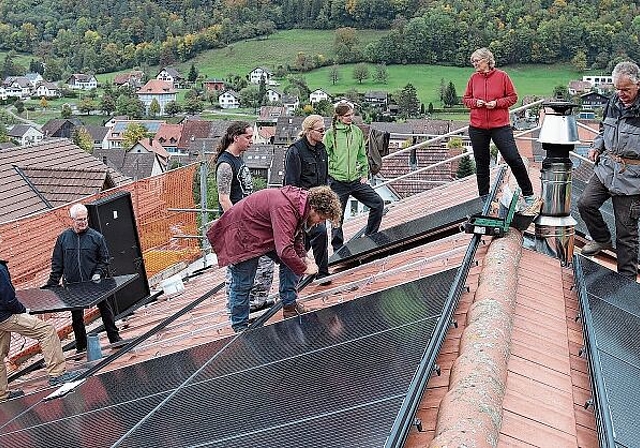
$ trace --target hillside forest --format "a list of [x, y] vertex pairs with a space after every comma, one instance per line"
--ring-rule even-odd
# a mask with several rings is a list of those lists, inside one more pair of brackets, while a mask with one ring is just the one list
[[[321, 29], [378, 29], [390, 31], [375, 41], [361, 47], [355, 39], [346, 38], [336, 44], [334, 56], [315, 59], [309, 70], [324, 65], [358, 62], [394, 64], [418, 63], [463, 66], [474, 49], [484, 46], [490, 47], [501, 64], [570, 62], [578, 69], [609, 69], [620, 59], [640, 60], [640, 8], [637, 1], [591, 0], [114, 0], [107, 2], [100, 0], [0, 0], [0, 50], [31, 54], [47, 80], [59, 80], [64, 72], [105, 73], [134, 67], [163, 66], [186, 61], [209, 49], [223, 47], [237, 41], [252, 38], [266, 38], [277, 30], [298, 28]], [[15, 74], [10, 65], [3, 67], [4, 76]]]

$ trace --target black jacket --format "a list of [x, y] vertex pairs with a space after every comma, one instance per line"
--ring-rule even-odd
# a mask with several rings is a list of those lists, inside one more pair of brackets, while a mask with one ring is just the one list
[[322, 142], [318, 142], [315, 147], [311, 146], [306, 137], [302, 137], [289, 147], [286, 154], [285, 161], [285, 168], [284, 185], [290, 185], [300, 187], [306, 189], [327, 184], [328, 176], [327, 154], [325, 146]]
[[65, 284], [90, 281], [93, 274], [98, 273], [103, 277], [107, 277], [110, 258], [106, 242], [102, 234], [89, 227], [85, 232], [77, 233], [71, 227], [59, 235], [53, 252], [51, 264], [51, 273], [47, 285], [58, 285], [62, 277]]
[[11, 315], [25, 313], [26, 309], [22, 303], [16, 298], [15, 290], [11, 282], [10, 275], [5, 261], [0, 260], [0, 322], [7, 320]]

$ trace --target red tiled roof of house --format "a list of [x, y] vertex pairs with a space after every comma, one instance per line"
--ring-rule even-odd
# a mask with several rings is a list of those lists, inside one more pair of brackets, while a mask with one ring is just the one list
[[178, 93], [171, 83], [164, 81], [156, 79], [151, 79], [135, 93], [142, 94], [163, 94]]

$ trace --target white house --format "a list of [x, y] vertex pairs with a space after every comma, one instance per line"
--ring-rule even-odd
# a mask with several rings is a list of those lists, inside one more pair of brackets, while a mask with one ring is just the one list
[[33, 73], [26, 73], [25, 76], [29, 80], [31, 84], [34, 88], [38, 86], [40, 83], [44, 81], [44, 79], [40, 74], [36, 72], [31, 72]]
[[4, 87], [0, 87], [0, 100], [5, 101], [7, 100], [9, 96], [6, 88]]
[[233, 90], [228, 90], [220, 94], [218, 99], [220, 107], [224, 109], [237, 108], [240, 108], [239, 94]]
[[55, 83], [47, 82], [42, 81], [39, 85], [34, 92], [34, 96], [38, 98], [56, 98], [61, 97], [61, 93], [59, 88]]
[[330, 101], [331, 101], [331, 96], [325, 91], [321, 89], [317, 89], [312, 92], [311, 92], [309, 97], [311, 105], [323, 100]]
[[165, 67], [160, 71], [156, 77], [157, 80], [163, 81], [171, 84], [175, 88], [180, 88], [184, 80], [184, 78], [175, 68], [171, 67]]
[[265, 95], [268, 102], [277, 102], [281, 101], [283, 94], [277, 90], [272, 88], [268, 88], [270, 89], [267, 89]]
[[73, 74], [67, 79], [66, 83], [70, 89], [79, 90], [89, 90], [94, 89], [98, 87], [98, 82], [95, 76], [91, 75], [81, 74]]
[[273, 85], [272, 82], [273, 73], [267, 69], [262, 67], [257, 67], [249, 73], [249, 82], [253, 84], [259, 84], [261, 79], [264, 78], [265, 84], [268, 85]]
[[145, 105], [145, 112], [148, 116], [150, 109], [150, 107], [155, 98], [160, 107], [159, 115], [165, 115], [165, 108], [168, 103], [177, 99], [177, 91], [171, 83], [155, 79], [150, 80], [136, 92], [138, 99]]
[[582, 81], [591, 83], [592, 87], [598, 87], [601, 85], [613, 85], [613, 79], [611, 75], [586, 75], [588, 76], [583, 76]]
[[7, 131], [7, 135], [12, 139], [18, 142], [22, 146], [33, 145], [41, 142], [44, 136], [44, 134], [36, 128], [29, 125], [19, 124], [14, 126]]

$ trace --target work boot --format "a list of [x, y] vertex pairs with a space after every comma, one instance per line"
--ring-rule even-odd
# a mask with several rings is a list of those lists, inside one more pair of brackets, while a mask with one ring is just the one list
[[612, 248], [611, 240], [607, 241], [608, 242], [603, 242], [591, 241], [584, 245], [581, 251], [581, 254], [587, 256], [591, 256], [595, 255], [604, 250], [611, 250]]
[[75, 381], [77, 377], [86, 372], [86, 369], [81, 369], [71, 372], [66, 372], [56, 377], [50, 377], [48, 383], [52, 386], [57, 386], [74, 381]]
[[10, 390], [9, 389], [8, 394], [5, 398], [0, 400], [0, 402], [2, 401], [9, 400], [24, 396], [25, 394], [23, 390]]
[[283, 318], [285, 319], [306, 313], [316, 311], [316, 309], [308, 306], [306, 306], [299, 302], [295, 302], [291, 304], [283, 306]]

